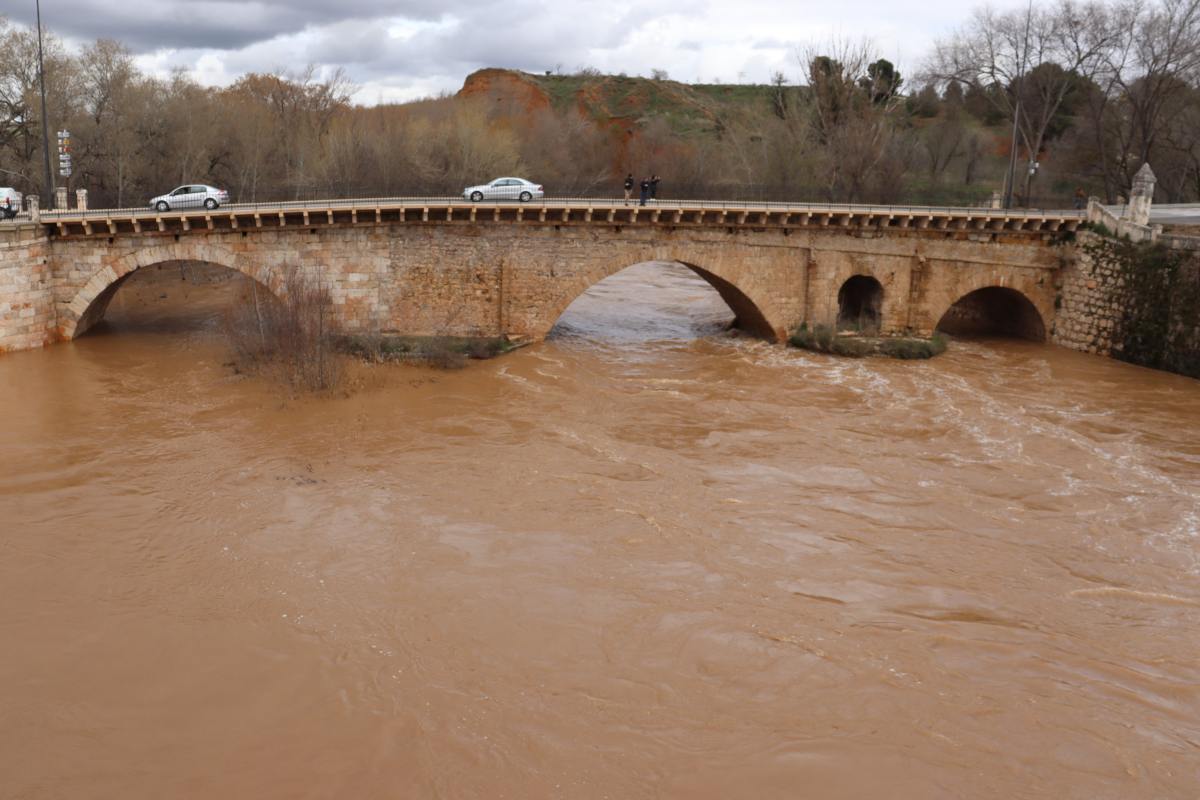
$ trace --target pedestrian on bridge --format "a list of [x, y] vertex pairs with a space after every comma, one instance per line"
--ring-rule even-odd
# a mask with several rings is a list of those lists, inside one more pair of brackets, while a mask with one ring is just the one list
[[632, 173], [629, 173], [624, 181], [623, 188], [624, 186], [624, 205], [629, 205], [633, 189], [635, 185], [635, 181]]
[[654, 174], [650, 181], [650, 200], [657, 200], [657, 193], [660, 180], [659, 175]]
[[645, 206], [649, 195], [651, 184], [650, 179], [644, 176], [640, 183], [640, 201], [638, 205]]

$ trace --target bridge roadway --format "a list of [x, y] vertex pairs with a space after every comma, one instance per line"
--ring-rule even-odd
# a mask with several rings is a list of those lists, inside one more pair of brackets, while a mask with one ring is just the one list
[[216, 209], [183, 209], [164, 212], [142, 208], [42, 211], [39, 220], [50, 236], [109, 236], [134, 233], [174, 233], [328, 225], [438, 222], [486, 223], [499, 222], [554, 224], [645, 225], [727, 228], [870, 229], [899, 232], [906, 230], [941, 232], [945, 235], [1002, 234], [1024, 238], [1075, 231], [1087, 216], [1084, 211], [1041, 211], [959, 207], [889, 206], [801, 203], [662, 200], [642, 206], [616, 199], [578, 198], [549, 198], [528, 203], [498, 201], [472, 202], [457, 198], [399, 197], [224, 205]]

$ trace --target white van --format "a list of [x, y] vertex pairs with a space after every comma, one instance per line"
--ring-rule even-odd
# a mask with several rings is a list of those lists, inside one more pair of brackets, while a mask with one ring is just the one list
[[[21, 209], [21, 205], [23, 198], [22, 194], [9, 187], [0, 187], [0, 219], [13, 219]], [[11, 201], [6, 204], [6, 200]]]

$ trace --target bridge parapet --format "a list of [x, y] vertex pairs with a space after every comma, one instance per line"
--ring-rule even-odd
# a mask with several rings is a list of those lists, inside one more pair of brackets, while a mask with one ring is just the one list
[[194, 209], [165, 212], [143, 209], [102, 209], [42, 212], [39, 220], [54, 237], [203, 233], [207, 231], [238, 231], [342, 225], [387, 225], [423, 223], [648, 226], [675, 228], [818, 230], [912, 234], [950, 238], [1008, 237], [1039, 238], [1075, 231], [1086, 219], [1086, 213], [1071, 211], [1006, 211], [986, 208], [765, 203], [720, 203], [704, 201], [660, 201], [643, 206], [602, 199], [551, 199], [536, 203], [475, 203], [449, 198], [382, 198], [267, 204], [233, 204], [214, 209]]

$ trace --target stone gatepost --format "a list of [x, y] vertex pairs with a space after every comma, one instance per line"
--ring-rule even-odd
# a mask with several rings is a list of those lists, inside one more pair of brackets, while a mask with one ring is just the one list
[[76, 192], [76, 200], [77, 210], [82, 211], [86, 211], [88, 207], [88, 191], [85, 189], [78, 189]]
[[35, 194], [31, 194], [27, 196], [27, 202], [28, 208], [32, 222], [36, 223], [40, 221], [40, 202], [39, 197]]
[[68, 207], [68, 191], [66, 187], [57, 187], [55, 191], [55, 199], [54, 206], [55, 210], [66, 210]]
[[1139, 170], [1134, 177], [1132, 190], [1127, 208], [1124, 217], [1135, 224], [1145, 226], [1149, 224], [1151, 206], [1156, 182], [1156, 177], [1147, 161]]

